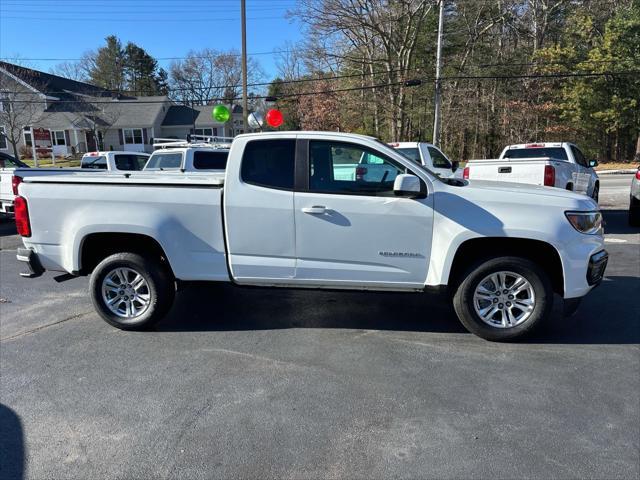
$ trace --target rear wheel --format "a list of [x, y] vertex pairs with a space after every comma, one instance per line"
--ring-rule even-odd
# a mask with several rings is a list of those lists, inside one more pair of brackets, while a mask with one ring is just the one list
[[553, 289], [548, 275], [534, 263], [527, 259], [518, 257], [501, 257], [481, 262], [470, 269], [456, 290], [453, 301], [454, 308], [462, 324], [471, 332], [485, 339], [493, 341], [502, 341], [515, 340], [528, 334], [549, 316], [553, 303]]
[[630, 201], [628, 220], [629, 225], [635, 227], [640, 227], [640, 201], [632, 197]]
[[94, 306], [103, 319], [113, 326], [125, 330], [135, 330], [148, 328], [163, 318], [172, 305], [175, 294], [175, 283], [168, 269], [159, 262], [134, 253], [117, 253], [106, 258], [96, 266], [91, 276], [90, 283], [90, 292]]

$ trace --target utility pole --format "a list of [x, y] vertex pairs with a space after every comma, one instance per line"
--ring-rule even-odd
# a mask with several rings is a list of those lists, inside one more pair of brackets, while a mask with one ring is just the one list
[[243, 125], [244, 133], [248, 133], [249, 129], [248, 118], [248, 103], [247, 80], [247, 60], [246, 37], [246, 0], [241, 0], [241, 12], [242, 46], [242, 79], [243, 99], [242, 103], [243, 113]]
[[436, 68], [435, 91], [435, 101], [433, 139], [432, 141], [434, 145], [439, 146], [440, 142], [440, 131], [441, 115], [440, 111], [441, 107], [441, 83], [442, 43], [444, 12], [444, 0], [439, 0], [439, 13], [438, 36], [437, 47]]

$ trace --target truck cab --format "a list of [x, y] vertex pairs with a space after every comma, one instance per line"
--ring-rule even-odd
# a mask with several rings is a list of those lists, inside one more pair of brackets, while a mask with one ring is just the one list
[[164, 138], [155, 138], [154, 143], [155, 150], [144, 168], [145, 171], [160, 172], [177, 172], [181, 173], [188, 172], [194, 173], [201, 172], [224, 172], [229, 154], [232, 138], [226, 137], [211, 137], [196, 135], [189, 135], [186, 141]]
[[453, 162], [437, 147], [431, 143], [421, 142], [397, 142], [388, 144], [413, 161], [425, 167], [440, 176], [446, 178], [455, 176], [458, 169], [458, 162]]
[[141, 171], [149, 158], [149, 154], [140, 152], [122, 151], [97, 151], [84, 154], [81, 160], [80, 168], [85, 169], [115, 171]]

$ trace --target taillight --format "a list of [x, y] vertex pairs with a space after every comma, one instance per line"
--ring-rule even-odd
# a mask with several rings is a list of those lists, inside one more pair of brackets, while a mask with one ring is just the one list
[[12, 190], [14, 195], [18, 195], [18, 187], [21, 182], [22, 184], [23, 178], [21, 177], [13, 174], [12, 179]]
[[18, 234], [24, 237], [30, 237], [31, 233], [27, 202], [25, 198], [20, 196], [16, 196], [14, 200], [14, 213], [16, 226]]
[[555, 168], [551, 165], [547, 165], [545, 166], [544, 175], [544, 186], [555, 186]]
[[469, 179], [470, 167], [466, 166], [463, 171], [463, 179]]
[[366, 175], [368, 170], [367, 169], [366, 167], [358, 166], [355, 170], [356, 179], [357, 181], [361, 181], [364, 180], [364, 176]]
[[640, 170], [639, 168], [636, 172], [635, 177], [636, 179], [640, 180]]

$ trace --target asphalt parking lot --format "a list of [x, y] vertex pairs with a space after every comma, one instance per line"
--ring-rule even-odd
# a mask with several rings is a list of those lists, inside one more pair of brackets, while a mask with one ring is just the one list
[[629, 175], [615, 175], [602, 179], [601, 204], [605, 210], [607, 248], [611, 255], [606, 281], [586, 298], [576, 316], [564, 319], [556, 308], [551, 322], [526, 343], [491, 344], [465, 332], [448, 308], [437, 299], [420, 295], [250, 289], [200, 285], [181, 292], [169, 317], [150, 332], [122, 332], [99, 320], [88, 299], [86, 277], [56, 284], [50, 274], [34, 280], [20, 279], [14, 250], [19, 243], [10, 222], [0, 223], [0, 478], [417, 478], [639, 478], [640, 470], [640, 230], [627, 227]]

